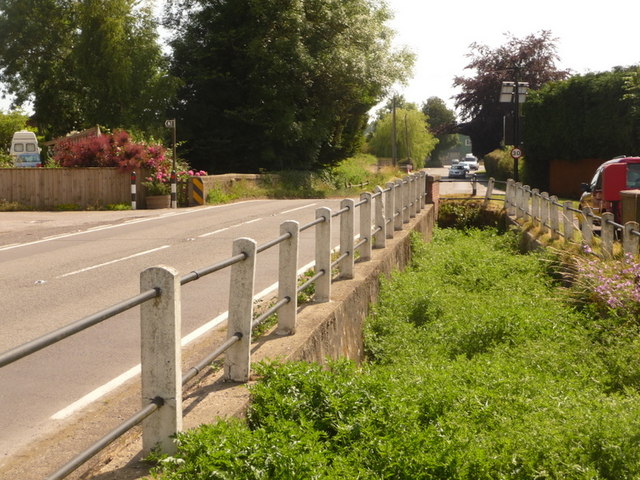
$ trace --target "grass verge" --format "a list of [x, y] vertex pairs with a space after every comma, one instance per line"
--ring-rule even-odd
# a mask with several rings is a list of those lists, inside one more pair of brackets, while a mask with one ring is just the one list
[[384, 281], [381, 297], [366, 324], [367, 361], [360, 366], [346, 360], [332, 362], [328, 368], [306, 363], [263, 363], [257, 368], [262, 380], [252, 387], [252, 402], [246, 421], [222, 421], [178, 436], [179, 454], [161, 459], [156, 476], [167, 479], [265, 479], [393, 478], [398, 479], [628, 479], [640, 477], [640, 395], [640, 348], [636, 326], [624, 325], [628, 335], [615, 335], [621, 325], [604, 319], [597, 321], [569, 306], [547, 272], [548, 262], [540, 255], [518, 255], [516, 235], [470, 229], [463, 231], [439, 229], [430, 245], [415, 240], [413, 267]]

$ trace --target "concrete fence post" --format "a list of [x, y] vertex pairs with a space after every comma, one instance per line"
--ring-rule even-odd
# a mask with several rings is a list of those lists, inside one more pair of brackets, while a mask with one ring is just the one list
[[574, 235], [574, 217], [573, 213], [571, 209], [573, 204], [571, 201], [565, 201], [563, 204], [563, 227], [564, 239], [565, 245], [573, 241]]
[[359, 248], [360, 258], [365, 261], [370, 260], [372, 248], [372, 208], [373, 200], [371, 192], [365, 192], [360, 194], [360, 199], [366, 202], [360, 205], [360, 241], [367, 239]]
[[490, 177], [487, 184], [483, 205], [485, 208], [487, 207], [492, 195], [494, 186], [495, 184], [495, 179], [492, 177]]
[[426, 202], [426, 172], [421, 170], [418, 174], [417, 184], [418, 188], [418, 194], [419, 198], [418, 207], [419, 211], [421, 211], [425, 208]]
[[532, 197], [531, 198], [531, 207], [532, 221], [534, 226], [540, 225], [540, 194], [539, 189], [535, 188], [531, 192]]
[[242, 338], [228, 349], [225, 356], [225, 367], [224, 378], [231, 381], [244, 382], [248, 381], [250, 374], [251, 325], [253, 320], [253, 301], [255, 278], [256, 242], [248, 238], [237, 238], [233, 244], [233, 257], [244, 252], [246, 259], [231, 266], [230, 279], [231, 290], [233, 294], [229, 296], [228, 323], [227, 339], [239, 333]]
[[550, 216], [551, 238], [553, 240], [559, 239], [559, 212], [556, 204], [558, 201], [558, 197], [554, 195], [549, 198], [549, 212]]
[[385, 226], [386, 238], [392, 239], [394, 235], [394, 228], [395, 222], [394, 218], [395, 208], [395, 200], [396, 196], [395, 191], [395, 182], [387, 182], [386, 185], [387, 190], [385, 193]]
[[402, 180], [401, 186], [402, 194], [402, 210], [401, 208], [402, 216], [402, 223], [409, 223], [410, 219], [410, 180], [409, 176], [405, 176]]
[[591, 247], [593, 244], [593, 226], [594, 220], [593, 216], [589, 207], [584, 207], [582, 210], [582, 214], [583, 220], [581, 226], [581, 230], [582, 240], [585, 245]]
[[160, 296], [141, 305], [140, 313], [141, 347], [141, 394], [143, 407], [147, 406], [153, 398], [160, 397], [164, 402], [163, 407], [142, 422], [143, 438], [143, 450], [147, 453], [158, 446], [163, 453], [173, 454], [177, 448], [171, 436], [182, 430], [182, 395], [181, 328], [180, 281], [177, 271], [170, 267], [159, 266], [146, 269], [140, 274], [140, 284], [141, 292], [154, 288], [160, 289]]
[[549, 196], [547, 192], [542, 192], [540, 202], [540, 220], [541, 226], [540, 224], [541, 233], [545, 234], [548, 230], [549, 224]]
[[402, 230], [403, 218], [403, 187], [402, 189], [403, 182], [399, 179], [395, 179], [395, 184], [394, 217], [394, 230], [398, 231]]
[[523, 215], [526, 222], [531, 216], [531, 208], [530, 204], [531, 194], [531, 188], [528, 184], [523, 187], [523, 194], [522, 203]]
[[628, 221], [625, 225], [623, 236], [623, 245], [624, 253], [635, 256], [638, 254], [640, 239], [638, 236], [633, 234], [632, 231], [639, 231], [639, 226], [638, 222], [632, 221]]
[[523, 199], [523, 191], [522, 184], [518, 181], [515, 185], [515, 215], [516, 219], [522, 218], [523, 214], [523, 209], [522, 205]]
[[515, 181], [512, 179], [508, 179], [506, 184], [505, 207], [509, 216], [513, 216], [515, 213]]
[[286, 221], [280, 225], [280, 235], [289, 234], [289, 238], [279, 244], [279, 265], [278, 298], [289, 298], [289, 302], [280, 308], [278, 315], [278, 327], [276, 333], [280, 335], [287, 335], [294, 334], [296, 330], [297, 305], [297, 278], [299, 243], [299, 223], [296, 221]]
[[375, 200], [375, 220], [374, 224], [377, 231], [374, 235], [373, 242], [373, 248], [379, 249], [381, 248], [385, 248], [386, 244], [386, 230], [385, 207], [383, 190], [379, 185], [375, 189], [375, 193], [378, 194]]
[[352, 279], [354, 275], [354, 209], [355, 203], [353, 199], [343, 199], [341, 203], [341, 209], [348, 208], [347, 212], [343, 213], [340, 217], [340, 256], [347, 254], [340, 262], [339, 266], [340, 274], [340, 278], [347, 279]]
[[601, 217], [601, 230], [602, 248], [602, 252], [605, 258], [612, 258], [613, 254], [613, 246], [615, 231], [615, 226], [610, 222], [614, 222], [614, 214], [610, 212], [604, 212]]
[[315, 226], [315, 272], [324, 271], [324, 275], [319, 278], [315, 284], [314, 302], [329, 302], [331, 298], [331, 281], [332, 277], [331, 256], [332, 212], [327, 206], [316, 209], [316, 218], [324, 218], [324, 222], [320, 223]]
[[409, 183], [409, 195], [410, 199], [409, 206], [409, 214], [410, 218], [415, 218], [417, 214], [417, 201], [418, 203], [416, 175], [412, 174], [408, 177]]

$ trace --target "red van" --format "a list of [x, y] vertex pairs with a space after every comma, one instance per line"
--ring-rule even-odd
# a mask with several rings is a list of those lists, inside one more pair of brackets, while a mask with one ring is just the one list
[[625, 190], [640, 189], [640, 157], [633, 157], [621, 156], [603, 163], [597, 170], [593, 178], [589, 184], [582, 184], [583, 193], [580, 199], [580, 208], [590, 206], [595, 214], [599, 215], [605, 212], [610, 212], [614, 214], [616, 222], [620, 222], [622, 217], [621, 212], [620, 191]]

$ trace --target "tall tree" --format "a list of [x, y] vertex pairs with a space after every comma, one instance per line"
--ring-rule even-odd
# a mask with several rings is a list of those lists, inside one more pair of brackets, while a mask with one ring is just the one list
[[150, 127], [171, 90], [151, 13], [148, 9], [140, 8], [135, 0], [1, 0], [0, 5], [0, 81], [5, 83], [7, 92], [15, 96], [16, 106], [31, 100], [35, 113], [35, 119], [41, 132], [49, 136], [64, 134], [71, 130], [99, 124], [109, 127]]
[[[397, 151], [399, 159], [410, 159], [417, 168], [423, 167], [426, 159], [432, 152], [438, 141], [429, 131], [427, 119], [424, 114], [416, 109], [408, 109], [398, 108], [396, 112], [396, 131]], [[393, 113], [385, 113], [378, 122], [369, 142], [369, 146], [373, 154], [382, 157], [391, 157], [393, 152]]]
[[555, 64], [558, 59], [555, 43], [556, 39], [550, 31], [543, 30], [537, 34], [532, 34], [520, 39], [508, 34], [506, 43], [495, 49], [474, 42], [470, 47], [472, 51], [467, 55], [471, 60], [465, 68], [475, 72], [475, 76], [469, 77], [455, 76], [453, 86], [462, 88], [462, 92], [455, 96], [456, 105], [466, 123], [460, 125], [459, 132], [471, 136], [474, 153], [481, 156], [499, 147], [502, 136], [503, 117], [512, 107], [507, 104], [499, 104], [500, 87], [503, 81], [514, 81], [529, 82], [529, 89], [537, 89], [547, 82], [568, 78], [569, 72], [558, 70]]
[[457, 125], [455, 112], [447, 107], [444, 101], [437, 97], [430, 97], [423, 105], [421, 110], [427, 117], [430, 132], [438, 139], [438, 143], [433, 151], [431, 155], [434, 160], [439, 161], [439, 155], [458, 144], [458, 136], [453, 133], [456, 129]]
[[384, 25], [391, 13], [375, 0], [222, 0], [215, 2], [200, 0], [175, 0], [169, 6], [175, 8], [170, 15], [177, 32], [171, 43], [174, 50], [173, 73], [184, 82], [176, 108], [182, 139], [186, 141], [191, 164], [213, 171], [295, 168], [303, 169], [332, 164], [353, 153], [359, 145], [369, 109], [383, 96], [393, 83], [401, 80], [407, 73], [413, 57], [404, 51], [394, 52], [391, 47], [392, 32]]

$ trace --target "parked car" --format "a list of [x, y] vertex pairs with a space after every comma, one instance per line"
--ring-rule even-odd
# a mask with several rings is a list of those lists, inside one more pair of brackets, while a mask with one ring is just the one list
[[449, 169], [448, 176], [451, 178], [466, 178], [467, 170], [464, 166], [460, 164], [455, 164], [457, 165], [452, 165]]
[[466, 154], [464, 159], [461, 163], [465, 164], [469, 166], [470, 170], [478, 170], [479, 166], [478, 158], [471, 154]]
[[622, 214], [621, 209], [621, 199], [620, 192], [624, 190], [640, 189], [640, 157], [633, 157], [621, 156], [605, 162], [597, 169], [590, 183], [582, 184], [583, 193], [580, 199], [580, 209], [590, 206], [596, 216], [606, 212], [613, 212], [616, 221], [621, 221]]
[[9, 154], [13, 158], [15, 167], [37, 167], [41, 166], [40, 151], [35, 133], [30, 131], [22, 130], [13, 134]]

